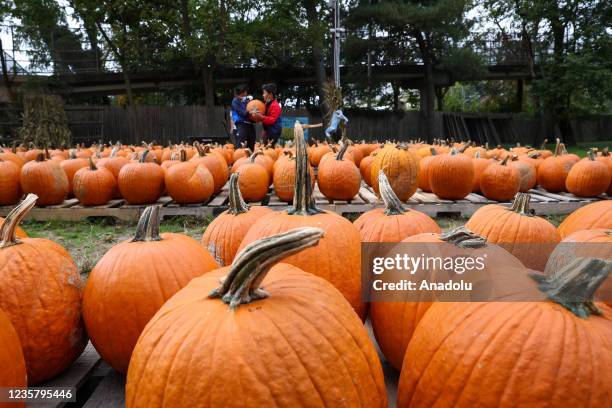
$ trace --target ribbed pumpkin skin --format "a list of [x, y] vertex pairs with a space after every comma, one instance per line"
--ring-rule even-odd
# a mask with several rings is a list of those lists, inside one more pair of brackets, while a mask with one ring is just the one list
[[228, 269], [224, 268], [195, 279], [164, 305], [147, 326], [137, 344], [129, 368], [126, 387], [126, 408], [144, 407], [151, 408], [165, 406], [184, 407], [336, 407], [341, 400], [343, 406], [381, 408], [387, 406], [384, 380], [378, 357], [360, 320], [340, 294], [329, 283], [282, 262], [274, 266], [261, 284], [271, 296], [239, 307], [233, 312], [220, 299], [207, 299], [206, 294], [219, 286], [219, 278], [228, 274]]
[[480, 192], [480, 183], [482, 174], [486, 168], [495, 161], [481, 157], [473, 158], [472, 160], [474, 168], [474, 176], [473, 183], [472, 192], [476, 193]]
[[384, 215], [373, 219], [366, 223], [360, 230], [362, 242], [399, 242], [408, 237], [414, 235], [428, 232], [433, 233], [440, 233], [441, 231], [439, 227], [433, 219], [421, 212], [407, 209], [405, 213], [400, 215]]
[[12, 162], [16, 165], [17, 165], [19, 169], [21, 169], [25, 163], [25, 160], [21, 157], [14, 153], [9, 150], [4, 149], [0, 148], [0, 159], [4, 161], [8, 161]]
[[508, 164], [503, 164], [493, 163], [486, 168], [481, 175], [480, 184], [480, 189], [484, 196], [490, 199], [498, 201], [508, 201], [512, 199], [520, 189], [521, 181], [521, 176], [518, 169]]
[[80, 204], [85, 206], [96, 205], [101, 205], [105, 204], [112, 199], [114, 191], [116, 187], [116, 180], [110, 171], [104, 168], [99, 168], [95, 170], [91, 170], [88, 166], [77, 171], [73, 180], [73, 189], [75, 197], [79, 200]]
[[309, 226], [322, 228], [325, 234], [315, 247], [309, 248], [284, 258], [283, 262], [288, 263], [329, 281], [341, 292], [361, 317], [365, 316], [366, 307], [361, 300], [361, 242], [359, 233], [348, 220], [333, 212], [323, 212], [319, 214], [306, 216], [289, 215], [285, 212], [271, 214], [262, 218], [250, 228], [239, 247], [239, 251], [251, 242], [296, 228]]
[[398, 389], [398, 407], [504, 407], [527, 406], [574, 407], [598, 407], [609, 406], [612, 380], [608, 370], [612, 366], [611, 339], [612, 324], [610, 309], [605, 310], [603, 317], [591, 315], [588, 319], [579, 319], [559, 305], [549, 302], [485, 302], [479, 303], [436, 303], [428, 311], [421, 321], [407, 349]]
[[22, 195], [22, 191], [20, 182], [21, 168], [13, 162], [0, 160], [0, 205], [13, 205], [18, 202]]
[[154, 163], [144, 163], [137, 162], [127, 164], [121, 168], [118, 178], [119, 189], [123, 198], [130, 204], [146, 204], [155, 203], [160, 197], [164, 189], [164, 179], [165, 175], [163, 169], [158, 165]]
[[33, 238], [22, 238], [21, 243], [0, 250], [0, 307], [7, 314], [19, 336], [23, 349], [27, 367], [29, 384], [33, 385], [54, 377], [66, 369], [84, 350], [87, 340], [81, 317], [81, 293], [83, 285], [77, 267], [66, 250], [61, 246], [49, 240]]
[[129, 163], [128, 159], [122, 156], [115, 156], [101, 159], [95, 164], [99, 168], [105, 168], [111, 172], [117, 182], [115, 188], [113, 192], [113, 198], [122, 198], [121, 193], [119, 189], [118, 183], [119, 173], [122, 167]]
[[450, 155], [452, 154], [442, 154], [434, 157], [429, 166], [429, 181], [432, 192], [442, 199], [462, 199], [472, 191], [474, 175], [474, 167], [471, 159], [462, 154]]
[[318, 167], [320, 161], [324, 155], [332, 151], [331, 147], [327, 144], [318, 144], [318, 145], [310, 149], [308, 154], [310, 163], [313, 167]]
[[606, 192], [610, 183], [610, 173], [606, 165], [600, 161], [590, 160], [588, 157], [581, 160], [572, 167], [568, 174], [566, 181], [566, 188], [568, 192], [580, 197], [596, 197]]
[[229, 170], [224, 158], [218, 153], [210, 152], [203, 155], [196, 155], [190, 160], [198, 164], [204, 165], [212, 174], [214, 181], [214, 193], [216, 194], [221, 191], [229, 176]]
[[373, 188], [378, 195], [378, 173], [383, 170], [394, 192], [401, 201], [407, 201], [416, 191], [418, 184], [418, 180], [419, 164], [417, 156], [412, 151], [393, 145], [388, 145], [378, 151], [371, 167], [371, 179]]
[[241, 165], [237, 171], [240, 175], [239, 184], [240, 189], [243, 199], [247, 202], [257, 202], [262, 200], [267, 194], [269, 187], [269, 174], [265, 168], [260, 164], [247, 162]]
[[537, 177], [538, 184], [547, 191], [554, 193], [565, 191], [566, 188], [565, 183], [570, 170], [574, 163], [574, 162], [568, 160], [562, 156], [553, 156], [545, 159], [538, 168]]
[[37, 205], [44, 206], [61, 204], [67, 196], [69, 189], [69, 183], [66, 174], [57, 162], [49, 160], [40, 162], [35, 160], [27, 163], [22, 167], [20, 181], [24, 193], [33, 193], [38, 196]]
[[593, 203], [592, 203], [580, 208], [569, 215], [558, 227], [558, 233], [562, 239], [575, 232], [580, 230], [591, 229], [598, 229], [603, 228], [608, 229], [612, 229], [612, 200], [605, 200]]
[[[293, 201], [294, 194], [295, 178], [296, 171], [295, 166], [295, 159], [280, 159], [276, 161], [273, 177], [273, 182], [275, 194], [283, 201], [289, 203]], [[309, 166], [310, 179], [312, 188], [314, 188], [315, 180], [314, 170]]]
[[77, 171], [88, 166], [88, 161], [84, 158], [75, 158], [61, 161], [60, 164], [61, 168], [63, 169], [67, 176], [69, 185], [68, 192], [69, 195], [73, 194], [73, 182], [74, 176]]
[[431, 155], [422, 158], [419, 163], [418, 183], [418, 187], [422, 190], [426, 192], [431, 192], [431, 187], [429, 181], [429, 175], [430, 165], [435, 156]]
[[353, 226], [359, 231], [360, 231], [376, 219], [385, 215], [384, 213], [385, 209], [383, 208], [376, 208], [366, 212], [362, 214], [353, 222]]
[[525, 161], [520, 161], [516, 160], [509, 163], [510, 165], [518, 170], [520, 177], [520, 181], [519, 192], [527, 192], [532, 189], [537, 185], [537, 170], [535, 166]]
[[358, 194], [361, 184], [361, 176], [359, 171], [354, 162], [347, 159], [338, 160], [333, 158], [321, 163], [318, 168], [317, 181], [320, 190], [323, 195], [329, 199], [336, 200], [351, 200]]
[[[14, 388], [21, 387], [27, 387], [26, 369], [21, 344], [17, 333], [8, 318], [2, 310], [0, 310], [0, 367], [3, 367], [0, 371], [0, 387], [10, 387]], [[0, 408], [5, 408], [26, 407], [25, 403], [7, 403], [0, 402]]]
[[198, 242], [191, 238], [180, 234], [161, 234], [162, 241], [140, 242], [123, 242], [110, 249], [97, 264], [89, 276], [83, 296], [83, 318], [92, 342], [98, 352], [114, 369], [122, 373], [127, 372], [131, 354], [140, 334], [148, 322], [165, 302], [194, 278], [215, 269], [217, 265], [210, 254], [201, 247]]
[[269, 207], [261, 206], [251, 206], [247, 212], [235, 215], [230, 213], [226, 210], [218, 216], [209, 224], [204, 233], [202, 239], [202, 245], [212, 254], [215, 259], [222, 261], [222, 266], [231, 264], [245, 235], [251, 227], [263, 217], [274, 212]]
[[165, 173], [165, 186], [167, 191], [174, 201], [181, 204], [198, 203], [202, 203], [207, 202], [214, 192], [214, 179], [211, 173], [205, 166], [190, 162], [176, 162], [178, 163], [168, 168]]
[[361, 176], [364, 181], [368, 186], [372, 186], [371, 173], [371, 167], [373, 163], [375, 156], [368, 155], [363, 158], [360, 163], [359, 167], [361, 175]]
[[528, 268], [543, 271], [548, 258], [561, 238], [556, 229], [549, 221], [540, 217], [522, 215], [506, 207], [494, 203], [480, 208], [475, 212], [465, 225], [470, 230], [477, 234], [486, 238], [488, 242], [495, 243], [502, 246], [515, 256]]

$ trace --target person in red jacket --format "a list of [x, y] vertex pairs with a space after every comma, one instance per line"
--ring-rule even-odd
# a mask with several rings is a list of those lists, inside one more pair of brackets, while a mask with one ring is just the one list
[[267, 108], [263, 114], [255, 111], [251, 113], [254, 118], [261, 121], [263, 126], [262, 140], [263, 144], [271, 143], [272, 145], [276, 144], [282, 133], [282, 121], [281, 117], [282, 111], [281, 107], [276, 98], [277, 92], [276, 84], [271, 83], [262, 85], [263, 97]]

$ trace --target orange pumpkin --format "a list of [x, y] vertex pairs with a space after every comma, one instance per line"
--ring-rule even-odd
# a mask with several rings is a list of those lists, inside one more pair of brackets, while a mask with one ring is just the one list
[[103, 158], [98, 161], [96, 165], [99, 168], [105, 168], [110, 171], [113, 175], [117, 183], [113, 191], [113, 198], [121, 198], [121, 193], [119, 189], [118, 183], [119, 173], [123, 166], [124, 166], [130, 162], [126, 157], [119, 154], [119, 147], [114, 147], [108, 158]]
[[145, 208], [137, 227], [135, 238], [114, 246], [100, 260], [89, 275], [83, 296], [83, 318], [92, 342], [98, 352], [114, 369], [122, 373], [126, 373], [133, 349], [142, 331], [147, 323], [165, 302], [194, 278], [215, 269], [217, 265], [211, 255], [196, 241], [190, 237], [181, 234], [171, 233], [159, 234], [159, 206]]
[[50, 240], [35, 238], [26, 238], [16, 239], [15, 228], [31, 208], [35, 205], [37, 197], [30, 193], [7, 217], [0, 230], [0, 308], [7, 314], [19, 336], [26, 362], [29, 384], [34, 385], [52, 378], [66, 369], [83, 351], [87, 342], [87, 337], [81, 320], [81, 298], [82, 282], [76, 265], [66, 250], [61, 246]]
[[23, 194], [20, 181], [21, 169], [19, 166], [12, 161], [5, 160], [0, 157], [0, 206], [13, 205], [17, 203]]
[[452, 149], [450, 153], [435, 156], [429, 166], [429, 181], [432, 192], [442, 199], [449, 199], [453, 200], [465, 198], [472, 191], [474, 176], [474, 167], [471, 159], [460, 153], [456, 149]]
[[174, 201], [180, 204], [201, 203], [207, 202], [214, 192], [214, 178], [208, 169], [203, 165], [199, 165], [195, 162], [187, 161], [186, 150], [181, 150], [180, 155], [180, 161], [166, 169], [165, 176], [165, 186], [168, 193]]
[[20, 157], [15, 153], [7, 149], [1, 148], [0, 146], [0, 158], [1, 160], [13, 162], [16, 166], [17, 165], [20, 170], [25, 163], [24, 159]]
[[[315, 245], [324, 232], [317, 228], [301, 228], [253, 242], [238, 255], [232, 266], [220, 269], [193, 280], [162, 307], [145, 328], [135, 348], [128, 372], [126, 388], [126, 408], [157, 407], [228, 406], [261, 407], [276, 406], [299, 407], [338, 406], [339, 401], [346, 406], [382, 408], [387, 406], [384, 378], [378, 356], [359, 318], [335, 288], [324, 280], [291, 265], [275, 262], [308, 247]], [[159, 378], [165, 379], [163, 388], [157, 382]], [[226, 277], [220, 287], [220, 277]]]
[[608, 169], [610, 177], [610, 183], [606, 191], [607, 196], [612, 196], [612, 155], [610, 155], [608, 151], [608, 147], [605, 147], [602, 152], [601, 156], [598, 156], [596, 159], [601, 162], [605, 164]]
[[375, 158], [377, 153], [372, 154], [364, 157], [361, 161], [359, 167], [360, 172], [362, 178], [367, 185], [371, 187], [372, 186], [371, 173], [371, 167]]
[[[261, 114], [265, 114], [266, 108], [266, 107], [265, 103], [259, 100], [255, 99], [251, 100], [247, 104], [246, 108], [247, 112], [256, 111]], [[251, 115], [249, 115], [249, 119], [253, 122], [258, 122], [261, 120]]]
[[69, 182], [65, 172], [56, 161], [46, 160], [44, 153], [40, 153], [34, 161], [29, 161], [22, 167], [20, 181], [24, 193], [32, 193], [38, 195], [38, 205], [44, 206], [61, 204], [67, 196], [69, 189]]
[[124, 199], [130, 204], [146, 204], [155, 203], [160, 197], [164, 188], [164, 179], [165, 175], [163, 170], [159, 165], [152, 162], [147, 162], [148, 150], [144, 150], [138, 162], [131, 162], [122, 167], [119, 173], [118, 180], [119, 189]]
[[269, 185], [269, 174], [263, 166], [255, 162], [256, 157], [262, 153], [257, 151], [256, 153], [252, 154], [248, 162], [241, 165], [240, 166], [237, 171], [240, 175], [239, 186], [242, 196], [246, 202], [258, 202], [263, 200], [268, 193]]
[[527, 268], [543, 271], [548, 258], [561, 238], [552, 224], [544, 218], [534, 216], [529, 209], [530, 195], [526, 193], [518, 193], [511, 208], [495, 204], [487, 205], [478, 209], [464, 226], [477, 234], [487, 238], [489, 242], [495, 243], [505, 248], [520, 260]]
[[558, 233], [562, 239], [575, 232], [580, 230], [605, 228], [606, 229], [612, 229], [612, 200], [604, 200], [598, 202], [592, 203], [582, 207], [570, 214], [558, 227]]
[[[289, 203], [293, 202], [295, 186], [296, 163], [295, 159], [290, 151], [286, 151], [284, 155], [276, 161], [274, 170], [273, 179], [274, 190], [279, 199]], [[314, 188], [315, 178], [314, 172], [311, 166], [309, 166], [309, 170], [312, 188]]]
[[[0, 371], [0, 386], [4, 387], [19, 388], [23, 388], [27, 387], [26, 367], [21, 344], [18, 335], [10, 321], [4, 312], [0, 309], [0, 367], [3, 367]], [[0, 408], [25, 408], [26, 404], [21, 402], [0, 402]]]
[[215, 194], [219, 193], [229, 178], [229, 173], [228, 166], [223, 157], [218, 153], [213, 153], [208, 145], [203, 147], [197, 142], [193, 144], [196, 147], [198, 154], [194, 156], [191, 160], [198, 164], [204, 165], [212, 174], [214, 181], [214, 192]]
[[211, 254], [215, 259], [219, 265], [223, 266], [231, 264], [237, 252], [243, 238], [251, 227], [253, 225], [263, 217], [274, 212], [269, 207], [261, 206], [253, 206], [249, 207], [244, 201], [241, 195], [238, 185], [239, 173], [235, 173], [230, 177], [229, 186], [229, 208], [214, 219], [207, 227], [202, 237], [202, 244]]
[[570, 170], [567, 176], [566, 183], [566, 188], [568, 192], [580, 197], [596, 197], [606, 192], [610, 184], [611, 176], [606, 164], [596, 160], [594, 152], [590, 150], [587, 157], [576, 163]]
[[558, 277], [550, 278], [538, 274], [536, 278], [543, 294], [549, 301], [511, 302], [435, 303], [427, 312], [419, 324], [406, 351], [398, 389], [398, 408], [442, 406], [493, 408], [503, 406], [600, 407], [609, 405], [611, 384], [609, 369], [612, 364], [610, 349], [610, 334], [612, 330], [612, 310], [602, 306], [599, 314], [585, 292], [586, 301], [565, 303], [563, 297], [568, 295], [573, 299], [592, 286], [581, 282], [581, 277], [591, 275], [594, 286], [600, 282], [612, 263], [593, 259], [582, 259], [560, 272]]
[[538, 168], [537, 177], [538, 184], [547, 191], [554, 193], [565, 191], [565, 182], [570, 170], [574, 163], [573, 161], [569, 160], [561, 154], [561, 146], [558, 141], [554, 156], [549, 157], [544, 160], [543, 161]]
[[359, 171], [354, 162], [343, 158], [349, 146], [346, 142], [336, 155], [334, 159], [326, 160], [319, 165], [317, 177], [317, 183], [322, 194], [329, 199], [334, 200], [351, 200], [358, 194], [361, 184], [361, 176]]
[[74, 148], [70, 152], [70, 158], [66, 160], [59, 159], [60, 165], [66, 174], [69, 184], [68, 195], [73, 195], [73, 178], [77, 171], [88, 166], [88, 160], [82, 157], [77, 156], [77, 152]]
[[92, 206], [105, 204], [112, 199], [114, 191], [116, 187], [116, 181], [112, 173], [108, 170], [104, 168], [97, 168], [93, 162], [92, 158], [89, 158], [89, 167], [83, 168], [77, 171], [74, 176], [73, 183], [74, 196], [79, 200], [80, 204], [86, 206]]
[[418, 182], [417, 180], [418, 186], [422, 191], [428, 192], [432, 192], [431, 187], [429, 183], [429, 175], [430, 165], [432, 161], [437, 154], [436, 150], [432, 146], [430, 154], [431, 154], [422, 158], [419, 163]]
[[532, 164], [528, 161], [520, 160], [516, 157], [508, 164], [517, 169], [519, 173], [520, 177], [520, 181], [519, 192], [527, 192], [535, 187], [537, 183], [537, 168]]
[[508, 164], [509, 156], [507, 156], [499, 163], [494, 163], [490, 165], [482, 172], [480, 180], [480, 189], [484, 196], [490, 199], [498, 201], [509, 201], [517, 194], [521, 185], [521, 176], [518, 169]]
[[315, 226], [325, 231], [325, 237], [321, 239], [317, 246], [285, 258], [286, 262], [322, 278], [326, 279], [340, 290], [360, 316], [365, 316], [365, 306], [361, 300], [361, 242], [359, 233], [348, 220], [334, 212], [322, 211], [315, 206], [311, 188], [310, 175], [308, 171], [308, 158], [302, 125], [295, 123], [295, 139], [297, 167], [296, 180], [296, 191], [293, 207], [285, 211], [273, 213], [264, 217], [250, 228], [241, 245], [240, 250], [256, 240], [295, 228], [309, 226]]
[[394, 145], [390, 144], [378, 151], [371, 168], [371, 179], [373, 188], [379, 195], [378, 184], [378, 175], [381, 169], [385, 173], [394, 192], [402, 202], [407, 201], [416, 191], [418, 184], [418, 179], [419, 165], [417, 156], [405, 145]]
[[472, 192], [476, 193], [480, 192], [480, 183], [482, 176], [482, 174], [486, 168], [490, 165], [495, 162], [493, 159], [489, 159], [482, 156], [478, 150], [473, 157], [472, 161], [474, 168], [474, 176], [473, 183]]
[[315, 145], [310, 149], [309, 154], [309, 158], [310, 162], [313, 167], [318, 167], [319, 164], [323, 156], [332, 151], [331, 147], [325, 142], [320, 144], [315, 141]]

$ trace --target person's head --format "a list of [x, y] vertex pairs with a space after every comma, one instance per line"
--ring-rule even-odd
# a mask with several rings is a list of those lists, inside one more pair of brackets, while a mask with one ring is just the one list
[[248, 92], [248, 88], [247, 85], [243, 84], [241, 84], [235, 87], [235, 95], [239, 97], [243, 97], [247, 96]]
[[275, 99], [277, 92], [277, 88], [275, 84], [273, 83], [267, 83], [269, 84], [264, 84], [262, 87], [263, 97], [264, 101], [268, 102], [274, 99]]

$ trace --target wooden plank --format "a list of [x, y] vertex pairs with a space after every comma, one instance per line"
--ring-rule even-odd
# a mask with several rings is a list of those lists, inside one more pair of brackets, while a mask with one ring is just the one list
[[450, 204], [454, 202], [450, 200], [441, 199], [434, 194], [432, 193], [428, 193], [420, 191], [421, 192], [417, 191], [413, 196], [423, 203], [439, 203]]
[[161, 197], [157, 200], [157, 204], [166, 205], [172, 202], [173, 200], [172, 198], [168, 196], [163, 196], [165, 197]]
[[532, 189], [527, 192], [531, 194], [536, 194], [540, 196], [543, 196], [555, 199], [557, 201], [571, 202], [572, 201], [579, 201], [578, 199], [571, 197], [563, 196], [565, 195], [551, 193], [541, 189]]
[[113, 370], [104, 377], [83, 407], [86, 408], [119, 408], [125, 406], [125, 377]]
[[41, 208], [47, 208], [51, 209], [60, 208], [69, 208], [79, 204], [79, 200], [75, 198], [70, 199], [66, 200], [61, 204], [52, 206], [40, 207]]
[[377, 203], [379, 200], [375, 193], [370, 189], [362, 185], [359, 192], [359, 196], [367, 203]]
[[313, 197], [315, 201], [316, 204], [332, 204], [332, 200], [330, 200], [327, 198], [321, 193], [317, 184], [316, 183], [314, 189], [313, 193]]
[[475, 203], [497, 203], [481, 195], [474, 193], [470, 193], [465, 199], [470, 202]]
[[[84, 351], [78, 359], [63, 373], [57, 377], [37, 386], [44, 387], [74, 387], [78, 390], [86, 381], [101, 362], [101, 358], [91, 343], [88, 343]], [[44, 408], [57, 408], [65, 406], [67, 402], [42, 402], [40, 403], [28, 403], [28, 406]]]
[[530, 202], [538, 201], [543, 202], [559, 202], [560, 200], [535, 193], [530, 193], [531, 198]]
[[229, 200], [228, 192], [226, 192], [222, 191], [208, 203], [208, 206], [221, 206], [226, 204]]

